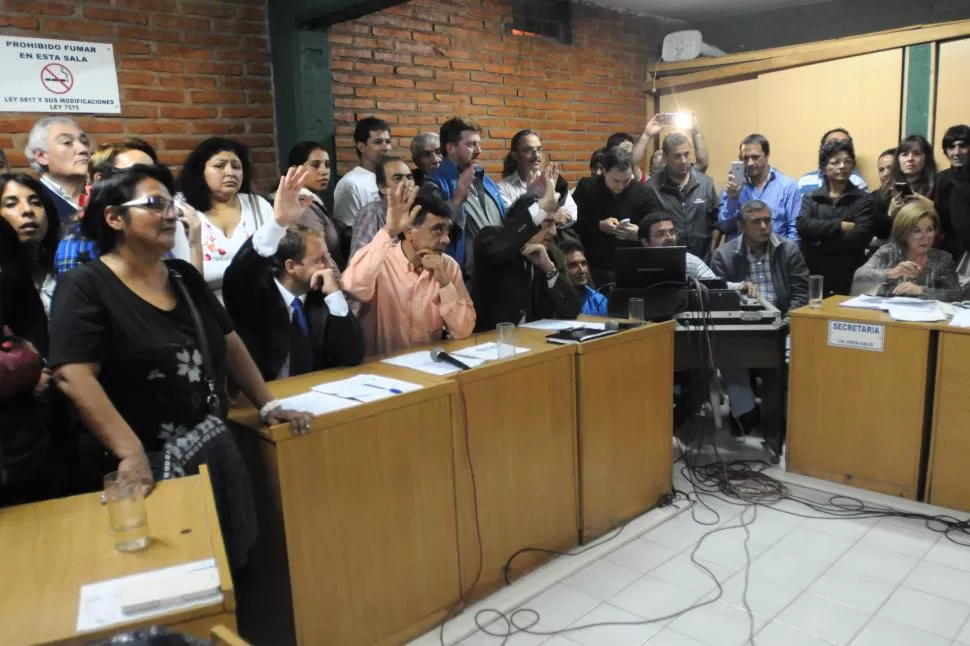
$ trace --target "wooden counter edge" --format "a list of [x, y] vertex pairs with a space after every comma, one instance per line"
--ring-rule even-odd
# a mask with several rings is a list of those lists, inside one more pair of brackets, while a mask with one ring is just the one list
[[672, 339], [676, 324], [673, 320], [659, 323], [648, 323], [640, 327], [620, 331], [616, 334], [587, 342], [577, 344], [577, 353], [582, 354], [609, 349], [615, 346], [638, 341], [644, 338], [664, 334], [670, 334]]
[[213, 553], [219, 573], [222, 591], [224, 595], [224, 606], [226, 610], [234, 613], [236, 608], [235, 594], [231, 572], [229, 565], [214, 496], [210, 474], [207, 466], [203, 464], [199, 468], [200, 484], [203, 490], [203, 502], [208, 522], [210, 541]]

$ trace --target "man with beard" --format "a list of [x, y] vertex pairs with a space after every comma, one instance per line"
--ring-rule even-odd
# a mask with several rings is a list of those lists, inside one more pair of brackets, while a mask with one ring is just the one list
[[951, 165], [949, 169], [940, 172], [937, 176], [935, 199], [945, 237], [944, 242], [947, 250], [959, 261], [962, 255], [970, 250], [970, 128], [966, 125], [957, 125], [948, 129], [943, 138], [943, 150]]
[[591, 287], [592, 280], [582, 244], [575, 240], [565, 239], [558, 246], [560, 251], [564, 254], [567, 273], [574, 288], [582, 302], [581, 314], [600, 316], [608, 316], [608, 302], [606, 297]]
[[54, 202], [57, 217], [61, 220], [62, 231], [66, 229], [74, 215], [81, 210], [80, 200], [85, 190], [88, 174], [88, 165], [90, 158], [90, 143], [88, 137], [72, 119], [58, 116], [40, 119], [31, 129], [24, 153], [32, 168], [41, 173], [40, 181], [46, 195]]

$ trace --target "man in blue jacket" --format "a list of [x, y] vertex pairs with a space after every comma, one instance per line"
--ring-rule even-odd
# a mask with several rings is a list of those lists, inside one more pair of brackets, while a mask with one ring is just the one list
[[451, 242], [446, 250], [461, 266], [467, 283], [473, 277], [474, 261], [472, 252], [475, 236], [486, 226], [501, 226], [505, 218], [505, 207], [497, 185], [485, 174], [484, 169], [475, 164], [481, 152], [481, 128], [472, 120], [454, 116], [440, 127], [440, 138], [445, 158], [428, 179], [438, 185], [445, 199], [451, 202], [455, 215]]

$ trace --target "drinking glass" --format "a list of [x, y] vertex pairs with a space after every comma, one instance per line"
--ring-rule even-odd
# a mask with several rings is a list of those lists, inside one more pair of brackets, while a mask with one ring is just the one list
[[104, 500], [108, 508], [111, 529], [113, 533], [116, 550], [126, 552], [132, 552], [146, 548], [150, 542], [145, 505], [145, 489], [143, 485], [116, 471], [108, 474], [104, 477]]
[[514, 323], [508, 322], [498, 323], [496, 328], [497, 332], [497, 355], [498, 359], [510, 358], [514, 356], [515, 340], [515, 333], [516, 327]]
[[822, 306], [824, 298], [823, 286], [824, 286], [823, 276], [819, 275], [809, 275], [809, 304], [811, 308], [820, 309]]
[[637, 297], [628, 299], [628, 319], [639, 321], [644, 321], [644, 299]]

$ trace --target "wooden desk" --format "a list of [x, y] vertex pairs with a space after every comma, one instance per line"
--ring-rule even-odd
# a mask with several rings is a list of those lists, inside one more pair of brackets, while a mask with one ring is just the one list
[[[455, 500], [454, 437], [461, 424], [457, 387], [452, 381], [409, 372], [407, 380], [424, 385], [424, 389], [316, 417], [307, 435], [294, 437], [287, 426], [237, 432], [237, 439], [253, 477], [261, 533], [250, 559], [250, 570], [239, 583], [241, 636], [255, 644], [338, 644], [342, 646], [397, 645], [432, 628], [460, 595]], [[275, 398], [307, 392], [312, 386], [362, 373], [401, 377], [400, 369], [373, 363], [355, 368], [327, 371], [269, 383]], [[233, 414], [234, 419], [258, 426], [252, 410]]]
[[[454, 452], [462, 587], [470, 599], [484, 596], [504, 584], [504, 565], [515, 552], [526, 547], [567, 550], [578, 544], [579, 525], [574, 346], [557, 346], [518, 331], [516, 345], [531, 348], [528, 353], [500, 361], [491, 361], [474, 369], [450, 376], [460, 385], [464, 407], [464, 429], [455, 435]], [[550, 558], [546, 555], [528, 553], [516, 558], [509, 574], [517, 577]], [[496, 333], [488, 331], [460, 341], [446, 341], [440, 345], [449, 351], [496, 340]], [[481, 574], [474, 589], [470, 591], [480, 567], [471, 472], [474, 468], [482, 551]], [[413, 381], [423, 373], [399, 367], [399, 378]]]
[[970, 459], [970, 330], [963, 328], [944, 327], [940, 332], [936, 379], [931, 447], [927, 485], [927, 498], [930, 503], [964, 511], [970, 511], [970, 489], [967, 478], [967, 466]]
[[[791, 471], [893, 495], [918, 499], [924, 436], [928, 428], [928, 394], [935, 376], [936, 325], [895, 322], [884, 312], [838, 307], [847, 297], [833, 297], [826, 300], [821, 309], [802, 308], [792, 311], [787, 469]], [[831, 346], [827, 340], [831, 320], [883, 326], [885, 347], [880, 351]]]
[[[208, 638], [212, 627], [221, 624], [235, 629], [235, 596], [207, 472], [203, 466], [201, 475], [160, 482], [145, 502], [152, 544], [142, 552], [124, 553], [115, 550], [106, 508], [101, 505], [99, 492], [0, 510], [0, 608], [0, 640], [5, 646], [65, 644], [97, 640], [119, 633], [158, 624], [202, 638]], [[210, 558], [215, 558], [219, 570], [224, 601], [112, 627], [79, 635], [75, 632], [81, 585]]]

